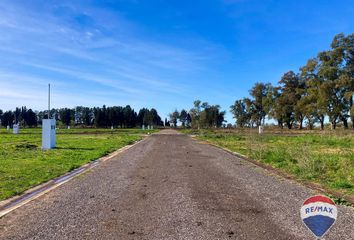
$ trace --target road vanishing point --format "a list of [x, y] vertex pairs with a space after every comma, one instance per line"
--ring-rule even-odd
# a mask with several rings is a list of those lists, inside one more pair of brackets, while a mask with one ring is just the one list
[[[143, 239], [150, 240], [189, 239], [193, 240], [244, 239], [315, 239], [301, 222], [300, 209], [305, 199], [317, 193], [294, 181], [285, 179], [216, 147], [201, 143], [187, 136], [172, 130], [164, 130], [146, 138], [122, 153], [6, 215], [0, 219], [0, 239]], [[324, 239], [335, 240], [354, 239], [354, 211], [351, 207], [338, 206], [338, 220]]]

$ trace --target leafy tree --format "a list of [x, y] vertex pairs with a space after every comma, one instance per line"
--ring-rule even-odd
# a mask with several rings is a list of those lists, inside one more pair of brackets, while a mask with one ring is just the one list
[[169, 114], [170, 120], [170, 125], [171, 123], [173, 127], [177, 127], [177, 122], [179, 117], [179, 113], [177, 109], [175, 111]]
[[92, 109], [91, 109], [87, 107], [83, 107], [82, 109], [82, 113], [81, 117], [82, 119], [82, 123], [87, 126], [92, 126], [94, 116], [93, 115]]
[[234, 104], [230, 106], [230, 110], [236, 120], [236, 123], [238, 127], [244, 127], [248, 124], [250, 123], [251, 117], [246, 104], [247, 100], [243, 99], [241, 100], [236, 100]]
[[37, 125], [37, 118], [36, 114], [32, 109], [28, 109], [24, 114], [24, 118], [23, 116], [26, 125], [30, 127], [38, 126]]
[[152, 115], [152, 119], [153, 125], [158, 126], [163, 126], [163, 123], [161, 118], [158, 113], [156, 109], [152, 108], [150, 111], [151, 115]]
[[183, 127], [187, 126], [186, 125], [188, 114], [186, 110], [182, 109], [179, 115], [179, 119], [182, 124]]
[[187, 127], [191, 127], [192, 119], [191, 115], [189, 114], [191, 113], [187, 113], [186, 121], [186, 125]]
[[170, 124], [168, 120], [167, 119], [166, 117], [165, 120], [164, 125], [165, 127], [170, 126]]
[[3, 113], [2, 118], [1, 124], [6, 127], [7, 126], [9, 125], [10, 127], [14, 122], [14, 113], [11, 111], [7, 111]]
[[326, 111], [326, 108], [320, 96], [322, 94], [321, 91], [323, 80], [318, 76], [319, 61], [316, 57], [312, 59], [308, 60], [307, 64], [300, 69], [300, 74], [305, 83], [306, 92], [305, 93], [298, 103], [298, 107], [300, 108], [308, 122], [308, 123], [311, 130], [316, 122], [320, 122], [321, 129], [324, 130], [324, 123]]
[[200, 100], [196, 100], [195, 102], [194, 100], [194, 106], [190, 111], [191, 120], [191, 124], [193, 128], [200, 128], [200, 118], [201, 106], [201, 102]]
[[344, 90], [340, 84], [340, 71], [341, 57], [342, 53], [339, 51], [324, 51], [319, 54], [320, 63], [319, 70], [319, 75], [323, 80], [323, 84], [321, 85], [321, 89], [319, 97], [322, 105], [326, 106], [326, 112], [332, 125], [332, 128], [335, 129], [338, 121], [340, 117], [345, 120], [346, 105], [346, 101], [344, 97]]
[[270, 106], [268, 101], [268, 96], [270, 91], [272, 91], [272, 85], [269, 83], [266, 84], [262, 83], [256, 83], [252, 89], [250, 90], [250, 94], [253, 98], [253, 112], [251, 113], [252, 117], [255, 121], [257, 126], [259, 126], [263, 123], [264, 125], [265, 118], [268, 113], [270, 110]]
[[67, 126], [70, 126], [70, 123], [73, 116], [72, 114], [72, 110], [68, 108], [63, 108], [59, 110], [59, 117], [62, 123]]
[[[337, 69], [339, 73], [338, 79], [334, 81], [336, 81], [336, 85], [340, 100], [342, 101], [342, 110], [339, 119], [342, 121], [345, 128], [348, 128], [348, 122], [347, 118], [350, 117], [352, 122], [352, 124], [354, 119], [353, 110], [354, 81], [354, 34], [348, 35], [347, 37], [343, 34], [339, 34], [334, 37], [331, 46], [331, 52], [332, 58], [337, 59]], [[353, 123], [352, 126], [354, 128]]]
[[302, 83], [298, 75], [292, 71], [288, 71], [290, 72], [285, 73], [279, 82], [280, 86], [280, 94], [277, 98], [275, 102], [277, 105], [277, 115], [279, 115], [287, 125], [288, 129], [291, 129], [296, 118], [295, 112], [297, 103], [300, 100], [301, 96], [296, 90], [300, 87]]
[[135, 111], [129, 106], [131, 105], [127, 105], [127, 106], [123, 108], [123, 124], [124, 126], [129, 128], [131, 127], [135, 127], [136, 125], [136, 121], [137, 115]]

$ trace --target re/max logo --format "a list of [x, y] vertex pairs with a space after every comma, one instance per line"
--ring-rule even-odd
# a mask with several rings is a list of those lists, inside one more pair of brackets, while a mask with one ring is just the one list
[[333, 214], [333, 208], [331, 208], [324, 206], [317, 206], [315, 207], [313, 206], [305, 209], [305, 214], [311, 213], [314, 212], [327, 212], [331, 214]]

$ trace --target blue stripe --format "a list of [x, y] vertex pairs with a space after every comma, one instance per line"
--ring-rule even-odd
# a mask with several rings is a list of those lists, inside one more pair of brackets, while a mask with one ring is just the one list
[[313, 216], [303, 219], [303, 220], [307, 227], [318, 237], [322, 237], [325, 233], [331, 226], [334, 223], [335, 219], [325, 216], [319, 215], [315, 215], [317, 216]]

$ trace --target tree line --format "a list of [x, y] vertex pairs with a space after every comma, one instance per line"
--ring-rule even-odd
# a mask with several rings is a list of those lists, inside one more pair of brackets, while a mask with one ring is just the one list
[[[75, 126], [98, 127], [119, 127], [124, 128], [141, 127], [142, 125], [149, 126], [163, 126], [163, 123], [156, 109], [152, 108], [151, 109], [145, 108], [140, 109], [138, 113], [128, 105], [124, 107], [119, 106], [107, 107], [105, 105], [102, 107], [94, 107], [92, 108], [80, 106], [73, 108], [50, 109], [50, 116], [66, 126], [75, 125]], [[43, 119], [48, 117], [48, 111], [34, 111], [25, 107], [17, 108], [14, 111], [4, 111], [0, 110], [0, 120], [2, 126], [11, 126], [15, 123], [19, 123], [22, 127], [34, 127], [41, 124], [42, 120]]]
[[169, 114], [170, 122], [169, 120], [170, 125], [176, 127], [178, 120], [181, 122], [182, 127], [203, 128], [210, 128], [215, 127], [213, 128], [221, 127], [224, 121], [225, 111], [221, 111], [219, 105], [210, 105], [206, 102], [201, 102], [200, 100], [196, 100], [193, 107], [187, 112], [184, 108], [180, 112], [176, 110]]
[[339, 34], [334, 37], [329, 50], [320, 52], [316, 57], [308, 60], [306, 64], [299, 69], [299, 72], [289, 71], [284, 74], [276, 87], [269, 83], [256, 83], [249, 92], [251, 96], [236, 101], [230, 108], [230, 110], [236, 120], [236, 125], [240, 127], [248, 127], [259, 126], [265, 123], [266, 118], [275, 120], [282, 129], [285, 126], [290, 129], [295, 125], [302, 129], [305, 123], [312, 130], [317, 123], [323, 130], [326, 118], [334, 130], [339, 122], [347, 129], [350, 121], [354, 130], [354, 108], [353, 104], [354, 86], [354, 33], [347, 36], [343, 34]]

